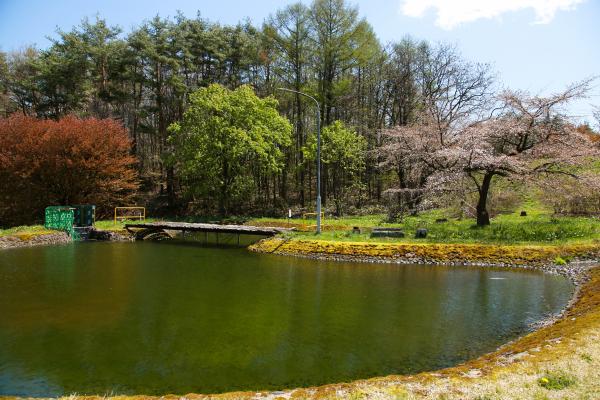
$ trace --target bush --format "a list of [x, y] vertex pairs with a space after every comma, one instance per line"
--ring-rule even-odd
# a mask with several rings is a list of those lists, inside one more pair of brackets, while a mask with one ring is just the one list
[[554, 263], [557, 265], [566, 265], [567, 263], [567, 261], [561, 257], [559, 256], [558, 256], [554, 259]]
[[37, 119], [20, 115], [14, 115], [0, 121], [0, 225], [7, 226], [30, 223], [43, 220], [45, 206], [54, 205], [97, 204], [99, 213], [117, 205], [127, 204], [138, 187], [137, 174], [134, 168], [135, 158], [130, 155], [130, 142], [125, 129], [118, 122], [111, 120], [65, 118], [58, 121]]
[[551, 390], [561, 390], [571, 386], [575, 384], [576, 382], [574, 378], [570, 376], [560, 373], [549, 373], [544, 376], [538, 379], [538, 385], [546, 389]]
[[596, 176], [597, 170], [593, 175], [583, 173], [579, 180], [566, 177], [554, 177], [550, 183], [546, 182], [541, 187], [541, 193], [540, 200], [547, 206], [553, 209], [555, 214], [568, 215], [595, 216], [600, 213], [600, 185]]
[[515, 211], [523, 201], [522, 196], [515, 187], [510, 187], [498, 190], [492, 192], [488, 201], [488, 207], [490, 211], [490, 216], [496, 216], [502, 214], [508, 214]]

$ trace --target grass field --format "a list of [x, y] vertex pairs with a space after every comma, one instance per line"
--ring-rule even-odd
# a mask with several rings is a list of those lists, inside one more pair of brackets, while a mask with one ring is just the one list
[[[322, 240], [345, 241], [411, 243], [464, 243], [517, 244], [564, 244], [600, 242], [600, 218], [555, 216], [550, 212], [533, 205], [523, 209], [527, 211], [527, 216], [521, 217], [518, 212], [500, 215], [492, 219], [491, 225], [486, 227], [478, 227], [474, 225], [474, 220], [469, 218], [461, 219], [452, 218], [443, 210], [428, 211], [415, 216], [407, 217], [400, 223], [387, 223], [384, 214], [335, 218], [326, 216], [323, 223], [324, 231], [318, 238]], [[290, 234], [291, 238], [308, 239], [315, 239], [315, 220], [276, 218], [257, 218], [249, 219], [232, 217], [225, 220], [212, 217], [187, 217], [183, 218], [165, 219], [192, 222], [218, 222], [254, 224], [258, 225], [291, 226], [298, 228], [296, 232]], [[406, 236], [402, 238], [370, 238], [370, 230], [374, 227], [389, 227], [402, 228]], [[0, 231], [0, 237], [21, 234], [42, 234], [51, 232], [40, 225], [15, 227]], [[99, 230], [123, 231], [125, 223], [136, 221], [119, 221], [115, 224], [113, 220], [101, 220], [94, 224]], [[414, 239], [417, 228], [425, 228], [429, 232], [426, 239]], [[360, 234], [352, 233], [353, 226], [362, 229]], [[157, 221], [157, 219], [149, 218], [145, 222]], [[446, 222], [435, 222], [444, 218]]]
[[[417, 216], [405, 218], [403, 223], [385, 223], [385, 215], [371, 215], [362, 217], [326, 218], [324, 222], [324, 230], [319, 238], [323, 240], [346, 241], [449, 243], [483, 243], [506, 244], [551, 244], [584, 243], [600, 241], [600, 219], [585, 217], [558, 217], [542, 210], [531, 210], [524, 218], [517, 213], [500, 215], [493, 219], [491, 225], [486, 227], [476, 227], [473, 219], [461, 219], [450, 218], [441, 209], [423, 213]], [[369, 230], [373, 227], [387, 227], [403, 228], [406, 238], [371, 238]], [[314, 229], [314, 221], [298, 220], [291, 219], [291, 225], [297, 227], [299, 231], [292, 234], [293, 238], [315, 238]], [[259, 218], [246, 222], [250, 224], [255, 223], [265, 225], [270, 224], [284, 226], [288, 223], [287, 219]], [[417, 228], [424, 228], [428, 230], [427, 239], [414, 239]], [[361, 234], [354, 234], [350, 231], [354, 226], [361, 228]], [[435, 222], [446, 217], [447, 222]]]

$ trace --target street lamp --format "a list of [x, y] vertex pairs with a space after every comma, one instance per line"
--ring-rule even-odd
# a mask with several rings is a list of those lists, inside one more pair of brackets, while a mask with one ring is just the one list
[[305, 93], [298, 91], [290, 89], [284, 88], [277, 88], [277, 90], [289, 92], [298, 94], [306, 97], [310, 99], [314, 102], [316, 106], [317, 116], [316, 120], [317, 128], [317, 167], [316, 165], [317, 173], [317, 188], [316, 211], [316, 220], [317, 222], [316, 233], [319, 234], [321, 233], [321, 195], [320, 172], [320, 162], [321, 158], [320, 153], [321, 144], [320, 125], [320, 105], [318, 101], [313, 97]]

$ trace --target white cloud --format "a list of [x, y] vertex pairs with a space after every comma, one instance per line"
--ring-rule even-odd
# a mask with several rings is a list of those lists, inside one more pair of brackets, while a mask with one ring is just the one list
[[582, 3], [587, 0], [401, 0], [401, 11], [404, 15], [412, 17], [422, 17], [430, 8], [435, 9], [437, 15], [435, 24], [441, 28], [449, 30], [461, 24], [484, 18], [496, 18], [507, 12], [513, 12], [526, 9], [532, 9], [535, 13], [535, 24], [547, 24], [553, 19], [557, 11], [574, 9], [576, 5]]

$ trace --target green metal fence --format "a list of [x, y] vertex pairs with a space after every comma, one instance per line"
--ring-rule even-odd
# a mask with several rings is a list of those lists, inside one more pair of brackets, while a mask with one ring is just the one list
[[50, 206], [45, 209], [45, 221], [44, 226], [48, 229], [66, 231], [70, 236], [74, 238], [75, 232], [73, 228], [74, 222], [74, 215], [75, 209], [71, 207], [67, 206]]

